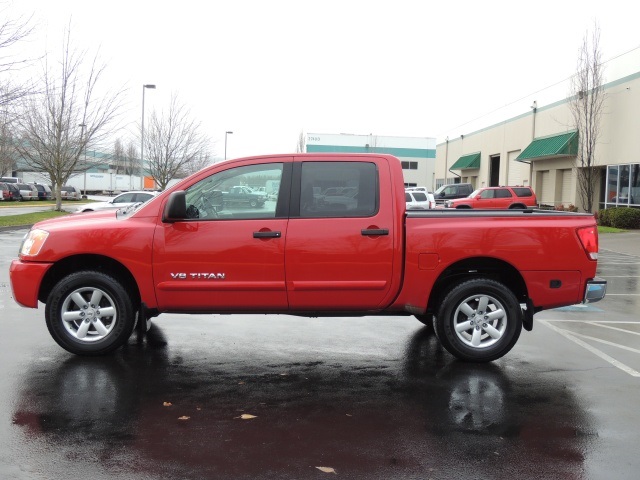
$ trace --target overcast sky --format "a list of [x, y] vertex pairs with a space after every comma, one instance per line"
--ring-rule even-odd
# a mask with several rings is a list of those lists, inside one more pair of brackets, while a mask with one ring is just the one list
[[[7, 12], [32, 16], [36, 31], [24, 49], [35, 54], [53, 52], [61, 45], [64, 28], [71, 20], [73, 43], [94, 51], [99, 48], [112, 82], [128, 86], [126, 120], [133, 137], [141, 118], [142, 84], [154, 83], [158, 89], [145, 91], [146, 114], [167, 107], [172, 93], [177, 93], [215, 143], [217, 156], [224, 156], [224, 131], [234, 131], [228, 138], [227, 157], [295, 151], [299, 132], [437, 137], [438, 141], [468, 133], [497, 109], [507, 105], [523, 114], [534, 99], [540, 106], [548, 87], [562, 81], [575, 71], [577, 53], [585, 34], [597, 20], [601, 30], [601, 48], [605, 61], [640, 47], [637, 15], [630, 1], [497, 1], [319, 0], [224, 0], [164, 2], [140, 0], [97, 2], [82, 0], [14, 0]], [[568, 93], [564, 85], [556, 88], [556, 101]]]

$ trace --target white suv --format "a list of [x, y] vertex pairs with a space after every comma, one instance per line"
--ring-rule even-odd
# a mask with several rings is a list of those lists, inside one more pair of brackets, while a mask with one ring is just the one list
[[435, 199], [433, 194], [427, 192], [419, 191], [405, 191], [406, 210], [426, 210], [435, 208]]

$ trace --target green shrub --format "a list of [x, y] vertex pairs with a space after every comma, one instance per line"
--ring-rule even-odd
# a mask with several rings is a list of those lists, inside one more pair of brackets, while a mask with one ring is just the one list
[[640, 209], [625, 207], [615, 207], [604, 210], [600, 210], [597, 214], [597, 220], [599, 225], [624, 229], [640, 229]]

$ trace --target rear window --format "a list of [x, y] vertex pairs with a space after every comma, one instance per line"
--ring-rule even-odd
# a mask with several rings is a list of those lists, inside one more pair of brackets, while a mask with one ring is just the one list
[[427, 201], [427, 198], [425, 194], [421, 192], [413, 192], [413, 196], [415, 200], [419, 202], [423, 202]]
[[411, 196], [409, 193], [405, 193], [405, 202], [410, 202], [412, 201], [412, 197]]
[[519, 197], [529, 197], [533, 196], [533, 192], [530, 188], [522, 187], [516, 187], [514, 188], [513, 189], [514, 193]]
[[4, 183], [0, 183], [0, 190], [8, 190], [8, 188]]

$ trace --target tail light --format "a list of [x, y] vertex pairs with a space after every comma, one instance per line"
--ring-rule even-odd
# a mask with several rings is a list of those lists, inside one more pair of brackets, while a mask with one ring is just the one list
[[598, 239], [597, 226], [594, 226], [589, 227], [585, 227], [577, 229], [577, 233], [584, 250], [588, 256], [592, 260], [598, 260]]

